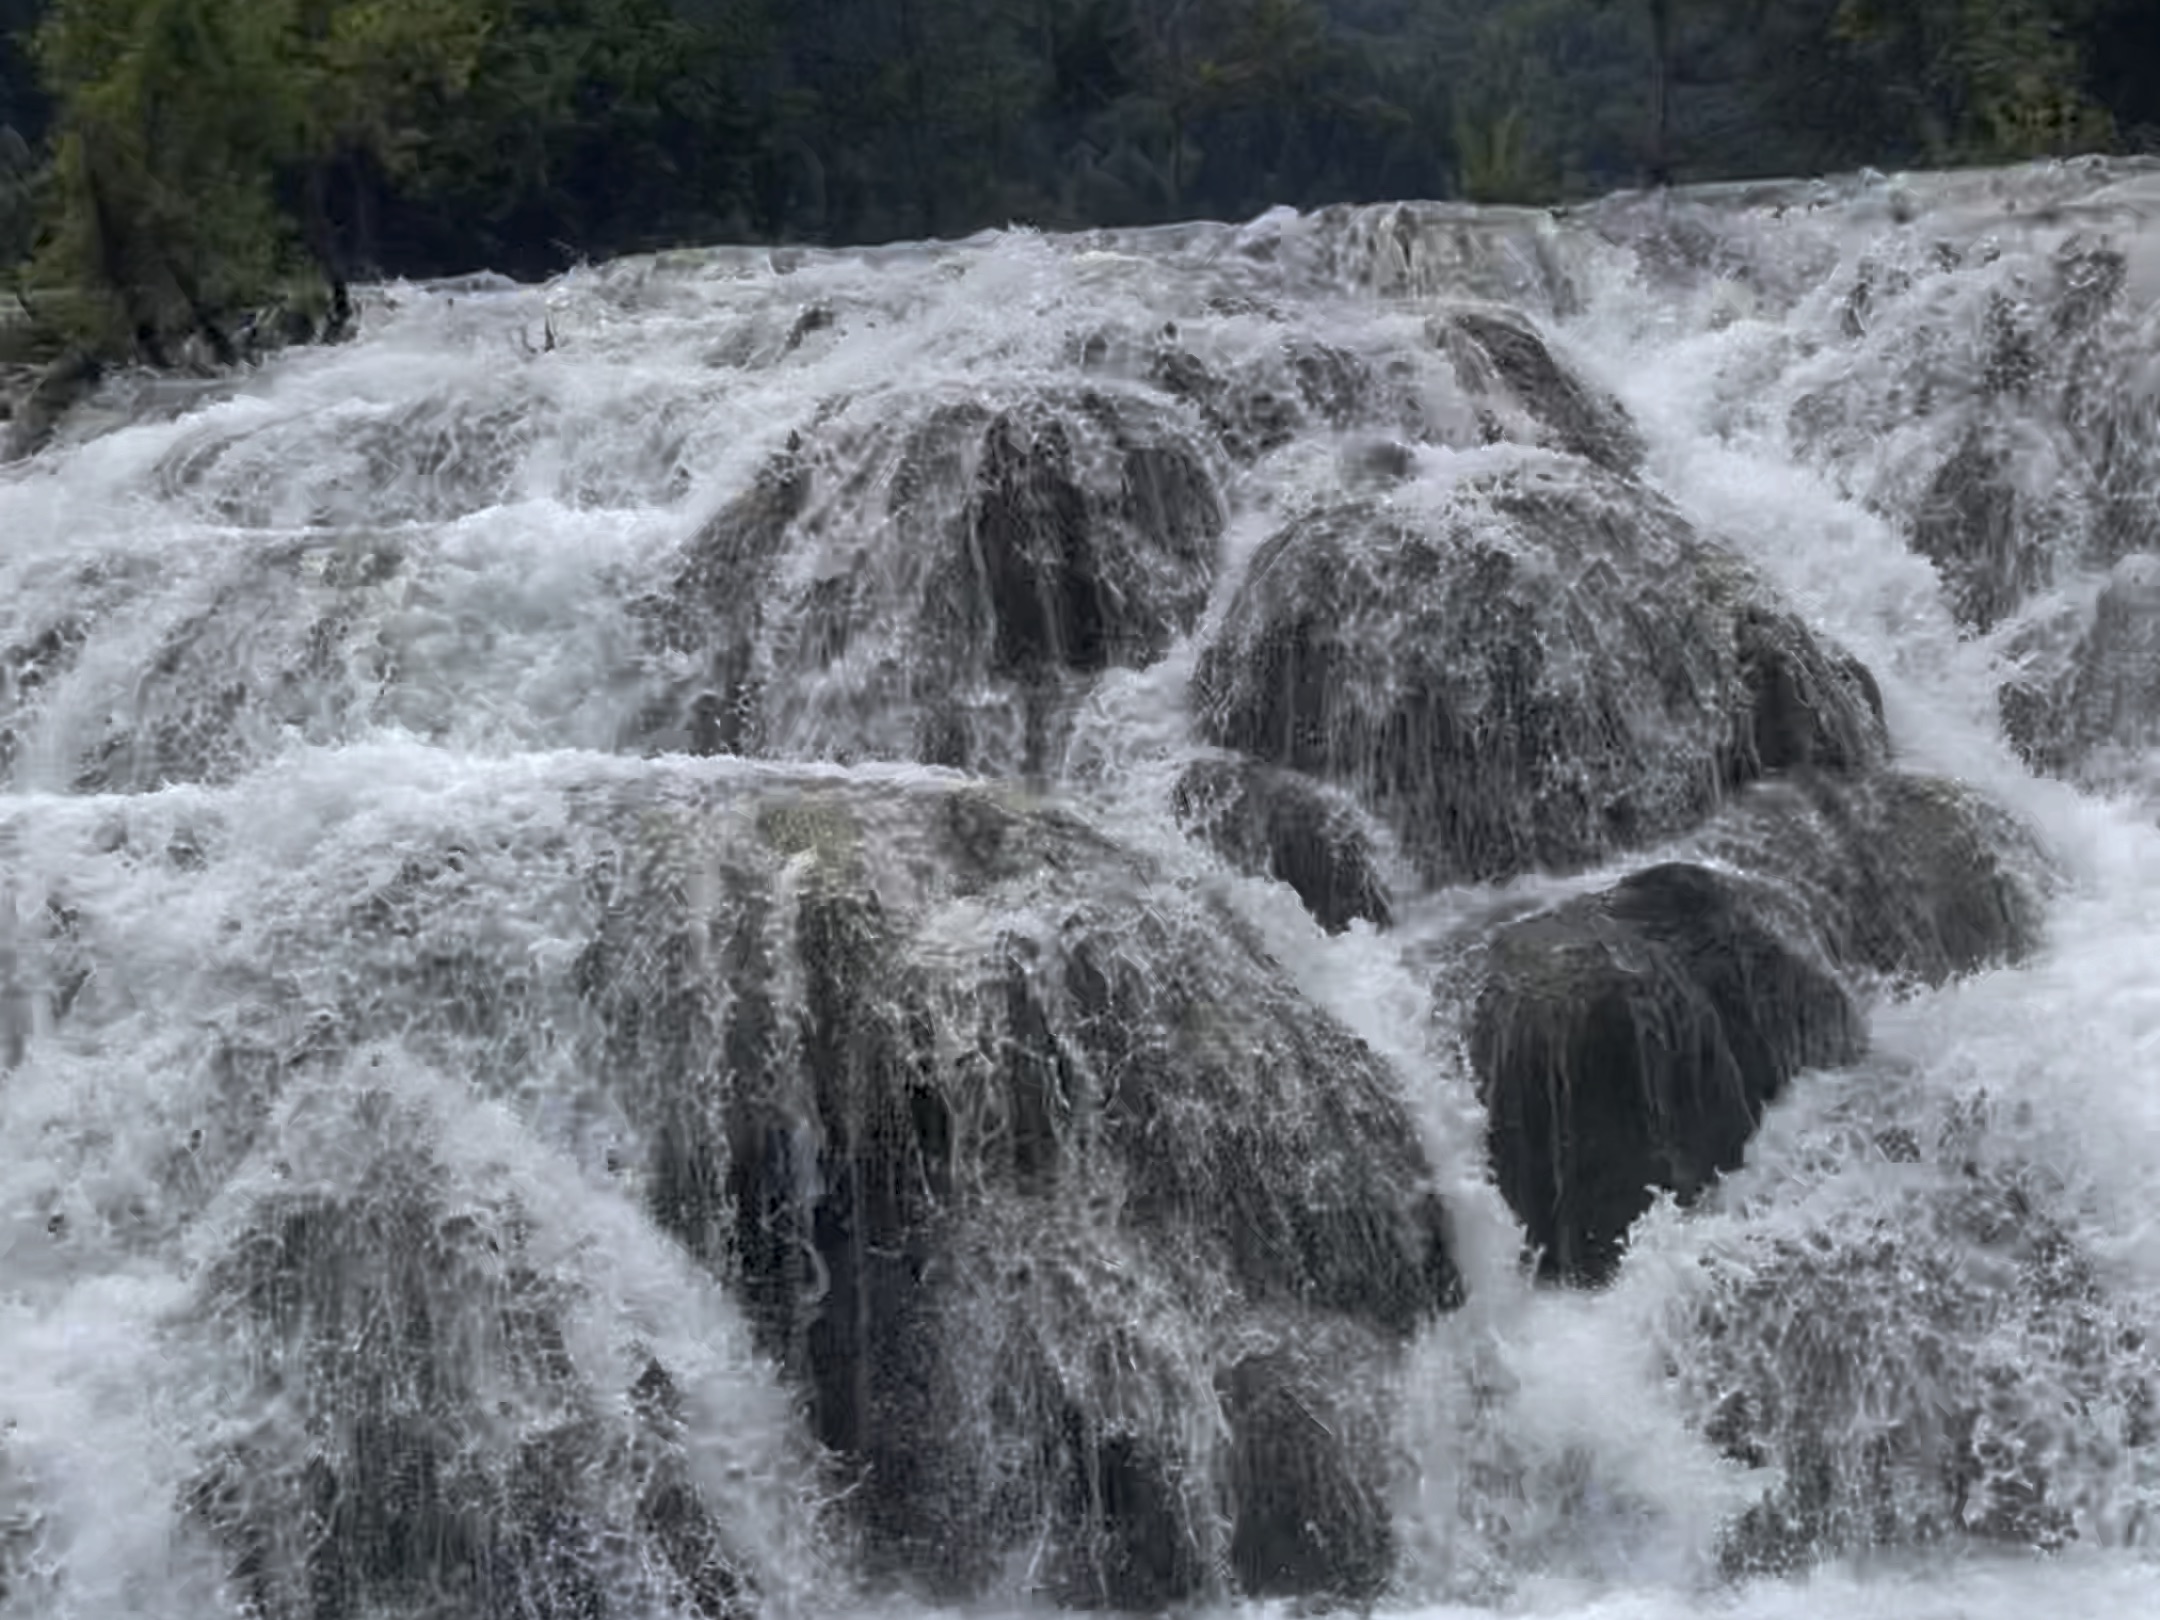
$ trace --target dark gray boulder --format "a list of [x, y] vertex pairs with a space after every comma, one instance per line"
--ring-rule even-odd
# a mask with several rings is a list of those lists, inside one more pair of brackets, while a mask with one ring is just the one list
[[[600, 928], [575, 975], [604, 1040], [593, 1061], [645, 1138], [647, 1202], [659, 1224], [739, 1289], [767, 1349], [800, 1385], [812, 1431], [860, 1476], [850, 1501], [874, 1566], [944, 1594], [984, 1592], [1014, 1555], [1031, 1559], [1034, 1584], [1068, 1602], [1139, 1610], [1197, 1597], [1244, 1558], [1267, 1590], [1369, 1592], [1393, 1542], [1358, 1425], [1298, 1441], [1298, 1466], [1263, 1495], [1244, 1473], [1291, 1392], [1346, 1411], [1419, 1322], [1457, 1297], [1444, 1216], [1395, 1079], [1363, 1044], [1304, 1002], [1227, 910], [1156, 883], [1147, 868], [1079, 823], [981, 790], [829, 779], [644, 809], [643, 860], [610, 878]], [[1222, 1519], [1225, 1492], [1268, 1527], [1294, 1521], [1309, 1543], [1273, 1562], [1235, 1550], [1274, 1535]], [[1307, 1370], [1270, 1379], [1236, 1368], [1255, 1355]], [[1191, 1416], [1222, 1408], [1221, 1436]]]
[[2039, 942], [2049, 865], [2032, 833], [2006, 812], [1959, 782], [1881, 770], [1856, 776], [1808, 771], [1756, 786], [1705, 831], [1699, 848], [1776, 886], [1796, 934], [1811, 938], [1826, 958], [1851, 974], [1901, 985], [1933, 984], [2025, 957]]
[[[231, 1588], [263, 1620], [347, 1620], [376, 1613], [455, 1613], [483, 1620], [589, 1620], [662, 1614], [689, 1620], [746, 1620], [758, 1611], [758, 1579], [700, 1481], [684, 1443], [682, 1397], [666, 1366], [626, 1345], [619, 1387], [571, 1350], [575, 1292], [532, 1251], [528, 1217], [514, 1199], [475, 1199], [426, 1150], [440, 1122], [402, 1109], [384, 1093], [318, 1097], [312, 1129], [337, 1135], [335, 1184], [264, 1192], [206, 1269], [190, 1329], [217, 1340], [231, 1373], [222, 1404], [238, 1436], [208, 1456], [180, 1502], [188, 1526], [224, 1551]], [[324, 1166], [299, 1153], [280, 1178], [306, 1180]], [[329, 1122], [340, 1104], [352, 1112], [343, 1130]]]
[[673, 582], [642, 603], [658, 664], [668, 671], [637, 728], [643, 747], [798, 758], [907, 759], [999, 774], [1054, 770], [1065, 719], [1094, 676], [1111, 667], [1144, 668], [1199, 619], [1213, 575], [1224, 510], [1206, 459], [1182, 415], [1147, 394], [1092, 389], [1067, 396], [1025, 395], [1002, 401], [880, 401], [840, 407], [809, 428], [686, 546]]
[[1198, 760], [1180, 776], [1174, 791], [1174, 808], [1181, 825], [1243, 872], [1288, 883], [1324, 928], [1339, 933], [1360, 917], [1384, 928], [1392, 922], [1392, 907], [1374, 835], [1355, 805], [1339, 792], [1303, 775], [1239, 760]]
[[1796, 765], [1845, 770], [1877, 762], [1887, 750], [1872, 683], [1853, 660], [1821, 644], [1728, 554], [1702, 540], [1668, 504], [1638, 486], [1587, 467], [1536, 461], [1467, 482], [1431, 509], [1356, 501], [1297, 518], [1262, 546], [1195, 670], [1198, 727], [1209, 742], [1341, 785], [1391, 828], [1404, 852], [1431, 882], [1497, 879], [1532, 868], [1571, 870], [1697, 825], [1738, 785]]
[[1793, 1074], [1806, 1067], [1847, 1062], [1861, 1051], [1859, 1012], [1831, 972], [1773, 931], [1750, 884], [1708, 867], [1670, 862], [1633, 874], [1611, 889], [1508, 926], [1494, 939], [1471, 1021], [1470, 1050], [1488, 1113], [1488, 1144], [1501, 1192], [1524, 1223], [1544, 1275], [1575, 1283], [1600, 1283], [1617, 1269], [1628, 1229], [1662, 1187], [1689, 1201], [1738, 1164], [1763, 1112]]
[[1434, 319], [1429, 328], [1430, 339], [1450, 357], [1460, 383], [1476, 405], [1487, 438], [1542, 445], [1582, 457], [1617, 475], [1639, 471], [1646, 449], [1621, 403], [1593, 391], [1557, 361], [1535, 327], [1516, 311], [1496, 308], [1458, 311]]

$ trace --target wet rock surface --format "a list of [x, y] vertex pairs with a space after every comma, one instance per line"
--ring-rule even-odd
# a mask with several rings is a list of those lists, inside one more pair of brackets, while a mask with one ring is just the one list
[[1852, 660], [1822, 645], [1662, 501], [1636, 486], [1572, 465], [1524, 468], [1468, 483], [1430, 514], [1375, 504], [1341, 505], [1295, 521], [1263, 545], [1198, 666], [1193, 689], [1201, 732], [1213, 743], [1341, 785], [1389, 826], [1429, 882], [1496, 879], [1534, 868], [1565, 871], [1684, 830], [1705, 818], [1732, 789], [1767, 772], [1810, 763], [1845, 769], [1880, 758], [1886, 748], [1871, 682]]
[[1461, 310], [1435, 320], [1428, 330], [1433, 343], [1449, 355], [1461, 383], [1474, 401], [1485, 438], [1544, 445], [1581, 457], [1613, 473], [1625, 475], [1639, 470], [1646, 447], [1619, 402], [1596, 393], [1559, 363], [1533, 325], [1516, 312], [1497, 309]]
[[[1241, 1400], [1271, 1424], [1280, 1398], [1239, 1383], [1225, 1357], [1237, 1341], [1296, 1357], [1330, 1333], [1349, 1364], [1379, 1368], [1406, 1334], [1458, 1294], [1444, 1220], [1394, 1078], [1374, 1055], [1298, 997], [1227, 914], [1152, 887], [1143, 868], [1080, 825], [969, 789], [919, 790], [885, 805], [837, 785], [771, 795], [729, 818], [692, 817], [680, 831], [724, 875], [712, 910], [686, 912], [663, 864], [625, 877], [578, 972], [608, 1033], [604, 1059], [648, 1134], [651, 1211], [662, 1226], [738, 1285], [766, 1346], [805, 1387], [813, 1432], [861, 1474], [854, 1504], [881, 1564], [945, 1592], [978, 1590], [1015, 1550], [1033, 1546], [1039, 1580], [1067, 1601], [1140, 1608], [1198, 1595], [1259, 1529], [1218, 1534], [1212, 1496], [1241, 1464], [1193, 1435], [1185, 1414], [1228, 1399], [1232, 1448], [1270, 1443], [1237, 1426]], [[1270, 1590], [1370, 1590], [1386, 1560], [1370, 1464], [1343, 1433], [1300, 1443], [1301, 1469], [1250, 1511], [1321, 1526], [1258, 1573]], [[682, 972], [687, 952], [719, 971]]]
[[1718, 1556], [1732, 1576], [1790, 1575], [1832, 1558], [1967, 1539], [2023, 1550], [2057, 1551], [2086, 1533], [2112, 1538], [2137, 1532], [2115, 1518], [2112, 1484], [2147, 1468], [2160, 1442], [2160, 1391], [2145, 1329], [2112, 1289], [2068, 1217], [2069, 1190], [1996, 1136], [1988, 1099], [1976, 1096], [1950, 1112], [1879, 1132], [1857, 1153], [1838, 1153], [1844, 1178], [1876, 1182], [1877, 1196], [1836, 1213], [1826, 1204], [1791, 1227], [1721, 1242], [1674, 1326], [1685, 1339], [1685, 1377], [1711, 1443], [1762, 1481], [1759, 1497], [1725, 1528]]
[[1355, 806], [1337, 791], [1300, 774], [1239, 761], [1206, 760], [1189, 767], [1175, 786], [1175, 807], [1180, 823], [1245, 873], [1274, 878], [1289, 885], [1324, 928], [1338, 933], [1360, 918], [1384, 928], [1392, 921], [1392, 907], [1377, 841]]
[[2006, 730], [2020, 753], [2035, 770], [2101, 786], [2148, 786], [2140, 755], [2160, 739], [2160, 556], [2138, 552], [2115, 565], [2096, 600], [2090, 620], [2059, 669], [2007, 685], [2000, 694]]
[[1754, 786], [1693, 844], [1714, 865], [1672, 861], [1502, 928], [1490, 946], [1471, 1018], [1470, 1050], [1489, 1113], [1489, 1148], [1503, 1194], [1525, 1223], [1544, 1274], [1571, 1282], [1601, 1282], [1616, 1268], [1627, 1229], [1662, 1187], [1688, 1202], [1740, 1163], [1769, 1105], [1800, 1069], [1849, 1063], [1863, 1051], [1860, 988], [1930, 985], [2022, 957], [2036, 945], [2046, 866], [2030, 834], [2006, 814], [1955, 783], [1885, 771], [1854, 775], [1806, 771]]
[[1604, 1281], [1617, 1269], [1627, 1230], [1661, 1187], [1689, 1201], [1739, 1162], [1765, 1110], [1800, 1068], [1851, 1061], [1863, 1048], [1859, 1011], [1830, 972], [1775, 933], [1751, 884], [1704, 866], [1670, 862], [1636, 873], [1610, 889], [1509, 926], [1498, 934], [1472, 1017], [1469, 1046], [1488, 1112], [1488, 1145], [1501, 1191], [1524, 1224], [1544, 1275], [1580, 1284]]
[[1176, 418], [1139, 396], [1094, 391], [994, 405], [970, 401], [901, 412], [901, 424], [842, 422], [812, 429], [692, 539], [671, 589], [644, 605], [662, 658], [692, 669], [649, 707], [642, 731], [648, 746], [800, 758], [909, 759], [991, 773], [1054, 770], [1066, 717], [1091, 678], [1108, 668], [1145, 668], [1197, 621], [1213, 576], [1224, 510], [1207, 463]]
[[406, 1149], [427, 1142], [433, 1121], [404, 1117], [385, 1093], [348, 1098], [377, 1155], [334, 1192], [275, 1193], [261, 1199], [204, 1278], [199, 1306], [203, 1329], [233, 1346], [244, 1382], [226, 1393], [229, 1411], [262, 1415], [213, 1456], [186, 1489], [182, 1507], [190, 1526], [223, 1550], [229, 1585], [265, 1620], [335, 1620], [382, 1612], [551, 1617], [674, 1614], [708, 1620], [745, 1620], [758, 1611], [756, 1583], [700, 1486], [683, 1444], [681, 1394], [659, 1361], [630, 1359], [611, 1390], [571, 1347], [573, 1297], [528, 1248], [527, 1218], [513, 1201], [463, 1205], [435, 1184], [452, 1179]]

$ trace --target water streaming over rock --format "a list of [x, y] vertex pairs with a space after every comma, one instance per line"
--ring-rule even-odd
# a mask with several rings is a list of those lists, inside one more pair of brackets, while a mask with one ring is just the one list
[[2160, 1581], [2160, 1249], [2160, 571], [2159, 170], [2099, 161], [2013, 171], [1696, 190], [1553, 213], [1410, 204], [1056, 239], [1019, 232], [853, 253], [719, 249], [587, 267], [539, 288], [483, 279], [372, 292], [361, 338], [191, 391], [117, 379], [0, 480], [0, 1616], [773, 1617], [945, 1607], [1667, 1614], [1711, 1600], [1747, 1616], [2136, 1612]]

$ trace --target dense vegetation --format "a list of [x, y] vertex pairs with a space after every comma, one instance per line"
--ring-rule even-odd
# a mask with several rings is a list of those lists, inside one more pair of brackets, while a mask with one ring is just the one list
[[526, 275], [621, 250], [715, 239], [851, 241], [957, 233], [1013, 221], [1052, 227], [1253, 214], [1270, 205], [1411, 196], [1540, 201], [1641, 182], [2004, 159], [2057, 151], [2160, 146], [2160, 8], [2147, 0], [0, 0], [0, 257], [28, 287], [95, 289], [88, 326], [155, 352], [164, 333], [216, 331], [218, 315], [285, 288], [376, 272], [431, 273], [484, 265]]

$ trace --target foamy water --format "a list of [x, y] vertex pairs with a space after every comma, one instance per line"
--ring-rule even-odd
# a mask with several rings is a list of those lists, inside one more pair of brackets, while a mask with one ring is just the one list
[[[2034, 778], [2003, 739], [1995, 696], [2018, 624], [1967, 633], [1901, 529], [1941, 425], [1897, 393], [1933, 366], [1954, 386], [1995, 293], [2038, 290], [2063, 239], [2098, 232], [2126, 251], [2133, 322], [2160, 292], [2149, 175], [2052, 170], [1835, 188], [1772, 208], [1719, 197], [1686, 205], [1724, 251], [1677, 273], [1650, 264], [1651, 202], [1573, 218], [1443, 209], [1055, 239], [1020, 233], [862, 254], [699, 253], [583, 269], [546, 286], [382, 289], [355, 346], [289, 355], [167, 419], [88, 414], [42, 457], [0, 475], [0, 648], [15, 647], [12, 769], [0, 798], [0, 1058], [0, 1249], [0, 1614], [94, 1617], [245, 1613], [225, 1570], [177, 1512], [203, 1457], [252, 1417], [205, 1303], [205, 1270], [263, 1200], [376, 1175], [337, 1123], [364, 1106], [430, 1146], [426, 1172], [479, 1214], [517, 1204], [585, 1367], [661, 1352], [691, 1392], [691, 1466], [760, 1569], [771, 1613], [889, 1612], [905, 1599], [857, 1590], [805, 1507], [826, 1485], [736, 1303], [650, 1223], [619, 1152], [636, 1129], [578, 1062], [559, 988], [581, 946], [584, 871], [603, 840], [587, 810], [655, 768], [689, 784], [759, 771], [736, 761], [646, 763], [645, 706], [683, 676], [643, 635], [640, 603], [674, 572], [676, 548], [797, 438], [836, 487], [787, 569], [901, 603], [915, 584], [866, 511], [905, 471], [894, 427], [925, 406], [1079, 388], [1073, 358], [1093, 341], [1095, 387], [1131, 389], [1164, 329], [1218, 372], [1289, 376], [1285, 336], [1319, 336], [1368, 363], [1387, 412], [1427, 427], [1390, 499], [1415, 509], [1520, 452], [1475, 445], [1472, 403], [1419, 331], [1446, 297], [1514, 298], [1547, 324], [1561, 354], [1622, 398], [1650, 445], [1646, 478], [1876, 673], [1900, 765], [1966, 781], [2034, 826], [2054, 868], [2044, 948], [2030, 961], [1874, 1005], [1864, 1066], [1794, 1084], [1740, 1171], [1701, 1210], [1648, 1216], [1616, 1285], [1593, 1296], [1534, 1291], [1518, 1274], [1519, 1230], [1485, 1173], [1476, 1090], [1433, 980], [1472, 920], [1596, 885], [1597, 873], [1410, 897], [1396, 932], [1325, 935], [1284, 887], [1230, 874], [1175, 827], [1168, 789], [1193, 750], [1185, 682], [1253, 551], [1287, 518], [1339, 495], [1383, 424], [1304, 420], [1249, 463], [1199, 449], [1225, 498], [1220, 569], [1198, 634], [1098, 681], [1030, 790], [1061, 797], [1187, 883], [1229, 896], [1297, 983], [1399, 1069], [1450, 1205], [1469, 1304], [1426, 1331], [1408, 1360], [1396, 1499], [1398, 1614], [1980, 1620], [2160, 1609], [2160, 1471], [2089, 1412], [2072, 1537], [2061, 1551], [1900, 1549], [1783, 1578], [1718, 1576], [1719, 1533], [1764, 1487], [1703, 1437], [1689, 1334], [1711, 1270], [1755, 1264], [1763, 1240], [1897, 1217], [1913, 1184], [1854, 1146], [1895, 1128], [1975, 1131], [1974, 1155], [2030, 1178], [2127, 1325], [2160, 1305], [2160, 835], [2153, 803]], [[891, 697], [921, 647], [900, 633], [840, 658], [773, 734], [775, 756], [872, 783], [947, 779], [904, 760], [923, 694]], [[369, 943], [351, 920], [413, 861], [453, 847], [460, 907]], [[358, 1003], [375, 1019], [361, 1057], [251, 1113], [249, 1063], [305, 1065], [316, 1019]], [[1911, 264], [1921, 289], [1847, 330], [1849, 291], [1867, 263]], [[1794, 403], [1830, 387], [1859, 402], [1846, 440], [1796, 444]], [[510, 982], [527, 998], [508, 1025], [443, 1011]], [[786, 672], [812, 628], [781, 624], [759, 648], [760, 670]], [[1989, 1355], [2045, 1358], [2046, 1339], [2011, 1323]], [[250, 672], [244, 693], [221, 697], [216, 669]], [[2067, 567], [2057, 597], [2096, 588]]]

